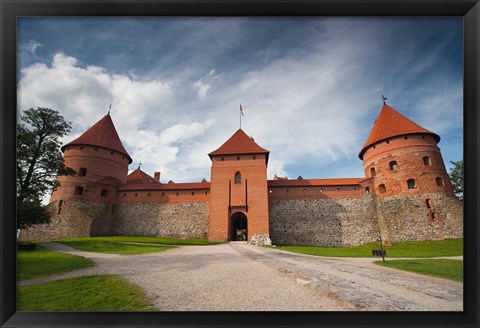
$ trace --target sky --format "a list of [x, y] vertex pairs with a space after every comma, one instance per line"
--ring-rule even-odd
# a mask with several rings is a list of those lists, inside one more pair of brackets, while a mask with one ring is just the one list
[[317, 178], [364, 177], [363, 166], [358, 154], [367, 139], [382, 106], [382, 94], [387, 98], [386, 103], [421, 126], [441, 136], [440, 147], [447, 170], [453, 166], [449, 162], [463, 159], [463, 18], [351, 17], [156, 17], [144, 18], [126, 17], [68, 18], [24, 17], [18, 19], [17, 116], [29, 108], [46, 107], [59, 111], [72, 125], [71, 133], [61, 141], [65, 144], [74, 139], [107, 114], [111, 104], [111, 116], [124, 146], [134, 161], [128, 169], [133, 172], [142, 162], [141, 169], [152, 176], [155, 171], [161, 171], [161, 182], [200, 182], [203, 178], [210, 180], [211, 161], [207, 154], [219, 147], [239, 129], [240, 103], [243, 109], [242, 129], [262, 147], [270, 151], [267, 173], [269, 179], [278, 176]]

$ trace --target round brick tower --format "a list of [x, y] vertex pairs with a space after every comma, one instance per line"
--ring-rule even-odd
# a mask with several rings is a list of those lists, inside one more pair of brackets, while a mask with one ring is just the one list
[[61, 149], [64, 154], [65, 165], [74, 169], [78, 173], [74, 176], [59, 176], [58, 179], [60, 185], [51, 197], [50, 202], [62, 201], [59, 206], [66, 200], [83, 202], [106, 203], [114, 202], [116, 198], [116, 192], [118, 187], [126, 182], [128, 171], [128, 165], [133, 161], [122, 144], [109, 114], [107, 114], [78, 138], [63, 146]]
[[453, 189], [437, 144], [441, 140], [438, 135], [421, 127], [396, 111], [388, 105], [384, 104], [369, 136], [359, 155], [363, 161], [366, 178], [373, 178], [374, 186], [377, 197], [381, 198], [396, 195], [417, 195], [435, 193], [447, 194], [453, 196]]
[[371, 180], [376, 201], [376, 213], [371, 213], [378, 219], [379, 233], [383, 240], [387, 242], [457, 238], [463, 236], [463, 204], [456, 198], [439, 149], [437, 143], [441, 140], [438, 135], [416, 124], [390, 107], [384, 104], [369, 136], [359, 155], [363, 161], [366, 177]]

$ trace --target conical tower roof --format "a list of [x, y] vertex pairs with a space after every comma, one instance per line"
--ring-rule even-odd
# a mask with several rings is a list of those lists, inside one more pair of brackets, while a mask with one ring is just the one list
[[119, 137], [109, 113], [107, 114], [79, 137], [67, 144], [61, 147], [62, 152], [67, 147], [73, 145], [89, 145], [101, 147], [116, 151], [128, 157], [130, 163], [132, 163], [132, 160], [128, 153], [125, 149]]
[[246, 154], [266, 154], [266, 159], [268, 163], [268, 159], [269, 151], [261, 147], [250, 137], [241, 129], [239, 129], [222, 145], [214, 151], [208, 154], [212, 159], [212, 156], [221, 155]]
[[387, 139], [393, 137], [411, 134], [429, 134], [435, 137], [437, 144], [440, 140], [440, 136], [418, 125], [389, 106], [384, 104], [376, 120], [369, 136], [359, 154], [359, 158], [363, 159], [364, 150], [374, 144]]

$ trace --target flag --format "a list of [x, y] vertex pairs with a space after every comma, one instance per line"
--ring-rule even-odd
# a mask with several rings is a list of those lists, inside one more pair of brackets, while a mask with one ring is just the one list
[[243, 110], [241, 104], [240, 105], [240, 111], [242, 116], [244, 116]]

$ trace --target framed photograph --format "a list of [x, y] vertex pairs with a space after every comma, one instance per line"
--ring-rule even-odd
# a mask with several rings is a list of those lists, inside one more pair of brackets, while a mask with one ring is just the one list
[[[0, 163], [1, 253], [2, 266], [0, 323], [2, 327], [68, 326], [220, 326], [415, 326], [478, 326], [478, 218], [479, 30], [479, 1], [335, 1], [277, 2], [195, 1], [191, 2], [79, 1], [39, 2], [1, 2], [1, 118], [2, 159]], [[18, 241], [47, 240], [71, 236], [79, 229], [89, 230], [91, 235], [156, 236], [159, 230], [170, 231], [168, 237], [201, 238], [239, 252], [226, 266], [213, 261], [218, 254], [195, 253], [200, 264], [218, 271], [192, 269], [196, 262], [183, 263], [178, 248], [170, 260], [151, 257], [167, 273], [169, 260], [177, 268], [164, 275], [150, 271], [143, 276], [158, 280], [147, 282], [125, 273], [126, 280], [140, 287], [154, 304], [150, 310], [112, 311], [25, 311], [19, 310], [19, 288], [28, 285], [18, 280]], [[390, 290], [387, 267], [377, 275], [355, 273], [339, 268], [347, 260], [298, 262], [292, 258], [277, 261], [272, 254], [285, 245], [337, 247], [379, 244], [372, 252], [381, 261], [393, 243], [416, 240], [435, 240], [463, 237], [463, 282], [426, 286], [425, 293], [407, 287]], [[70, 124], [60, 138], [65, 165], [76, 171], [62, 178], [54, 192], [43, 198], [56, 221], [47, 227], [18, 227], [18, 216], [24, 209], [16, 205], [21, 184], [15, 179], [25, 143], [18, 129], [28, 108], [55, 109]], [[461, 192], [448, 174], [460, 166], [466, 177]], [[310, 266], [324, 266], [325, 281], [313, 276]], [[81, 213], [83, 222], [93, 218], [89, 227], [68, 221]], [[251, 262], [248, 274], [235, 271], [247, 259]], [[117, 253], [105, 255], [105, 261], [126, 259]], [[148, 256], [140, 255], [134, 266], [147, 265]], [[177, 286], [170, 300], [162, 286]], [[82, 197], [90, 199], [91, 207], [79, 209]], [[258, 252], [248, 248], [250, 244], [269, 246]], [[425, 298], [425, 306], [417, 306], [415, 297]], [[122, 245], [136, 247], [134, 240], [124, 240]], [[344, 283], [356, 274], [360, 280]], [[215, 296], [200, 288], [203, 283]]]

